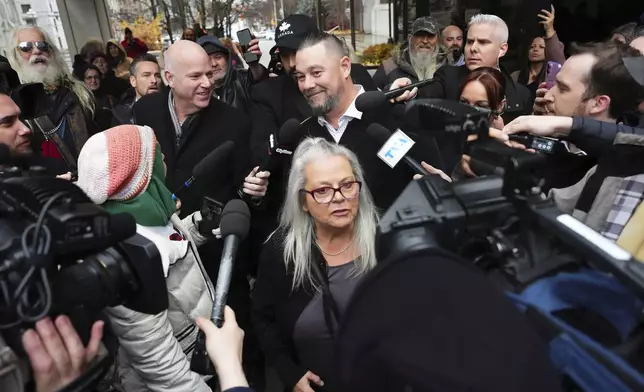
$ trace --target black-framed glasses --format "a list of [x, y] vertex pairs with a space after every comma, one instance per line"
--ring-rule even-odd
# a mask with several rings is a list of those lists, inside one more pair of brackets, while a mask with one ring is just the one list
[[349, 200], [356, 198], [359, 194], [361, 187], [361, 181], [350, 181], [341, 184], [340, 186], [336, 188], [328, 186], [317, 188], [310, 191], [303, 189], [300, 192], [310, 194], [315, 201], [320, 204], [328, 204], [332, 202], [337, 191], [346, 199]]
[[32, 51], [35, 46], [38, 50], [45, 52], [49, 51], [50, 47], [50, 46], [47, 42], [43, 41], [34, 41], [32, 42], [20, 42], [17, 47], [20, 51], [27, 53]]

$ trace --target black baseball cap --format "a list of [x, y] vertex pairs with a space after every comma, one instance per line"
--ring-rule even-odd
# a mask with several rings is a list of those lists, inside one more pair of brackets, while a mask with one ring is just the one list
[[297, 50], [305, 38], [309, 33], [319, 31], [315, 22], [310, 16], [299, 14], [292, 14], [280, 22], [277, 26], [275, 32], [275, 37], [276, 47], [284, 49]]

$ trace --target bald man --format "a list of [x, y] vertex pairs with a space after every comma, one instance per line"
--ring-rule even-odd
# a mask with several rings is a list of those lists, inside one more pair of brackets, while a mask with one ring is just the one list
[[456, 61], [455, 65], [464, 65], [464, 60], [462, 51], [463, 45], [463, 32], [458, 26], [454, 25], [449, 25], [444, 28], [441, 34], [441, 42], [443, 46], [447, 49], [452, 51], [454, 55], [453, 57]]
[[[182, 204], [180, 214], [182, 218], [197, 210], [201, 210], [205, 196], [223, 205], [233, 198], [261, 197], [266, 193], [269, 172], [257, 172], [248, 161], [250, 155], [249, 148], [250, 125], [245, 114], [217, 99], [211, 98], [213, 89], [212, 70], [209, 58], [203, 48], [192, 41], [180, 40], [169, 47], [164, 55], [165, 63], [164, 75], [169, 88], [162, 92], [145, 96], [135, 103], [133, 112], [135, 124], [151, 126], [164, 154], [167, 168], [166, 185], [172, 191], [177, 191], [192, 175], [194, 167], [205, 157], [219, 146], [228, 141], [234, 142], [234, 149], [226, 159], [221, 160], [219, 166], [210, 168], [213, 174], [207, 179], [199, 178], [191, 187], [177, 192]], [[228, 303], [235, 310], [242, 329], [248, 327], [249, 289], [246, 277], [249, 269], [248, 257], [243, 246], [237, 256]], [[223, 242], [214, 240], [200, 247], [200, 252], [205, 268], [212, 280], [216, 281]]]

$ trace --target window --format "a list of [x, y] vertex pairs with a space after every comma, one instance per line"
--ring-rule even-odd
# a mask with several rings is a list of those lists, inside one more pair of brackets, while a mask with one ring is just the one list
[[60, 37], [58, 37], [59, 46], [57, 47], [61, 48], [63, 47], [62, 42]]
[[31, 9], [31, 5], [29, 4], [21, 4], [21, 7], [22, 13], [28, 13]]

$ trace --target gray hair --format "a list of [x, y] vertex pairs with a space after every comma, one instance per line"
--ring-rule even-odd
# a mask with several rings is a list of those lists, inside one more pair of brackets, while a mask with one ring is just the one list
[[65, 62], [59, 49], [49, 35], [39, 27], [30, 25], [24, 25], [16, 28], [12, 33], [10, 43], [11, 49], [8, 54], [8, 58], [11, 65], [18, 74], [23, 83], [38, 82], [34, 80], [26, 80], [26, 74], [24, 64], [24, 60], [17, 54], [16, 44], [18, 44], [18, 33], [23, 30], [34, 29], [41, 33], [44, 41], [48, 43], [50, 48], [50, 62], [47, 66], [53, 66], [58, 71], [56, 77], [76, 95], [82, 109], [88, 112], [93, 116], [95, 111], [95, 103], [93, 95], [91, 91], [85, 87], [84, 83], [78, 80], [71, 74], [67, 65]]
[[371, 195], [366, 185], [363, 171], [355, 154], [343, 146], [328, 141], [322, 138], [308, 138], [299, 144], [293, 155], [293, 162], [288, 181], [287, 193], [283, 207], [280, 214], [278, 231], [284, 232], [283, 245], [283, 256], [287, 269], [292, 263], [294, 271], [293, 289], [301, 286], [305, 283], [310, 283], [316, 290], [320, 290], [312, 278], [311, 268], [312, 258], [311, 250], [314, 245], [314, 222], [312, 217], [304, 211], [304, 199], [301, 192], [305, 184], [304, 168], [310, 162], [337, 156], [345, 157], [349, 162], [357, 181], [361, 182], [362, 186], [359, 196], [359, 207], [355, 222], [355, 243], [360, 251], [360, 256], [355, 262], [356, 274], [361, 275], [373, 269], [376, 264], [376, 256], [375, 241], [378, 219], [378, 214]]
[[492, 25], [496, 27], [495, 31], [499, 38], [502, 43], [508, 43], [509, 33], [508, 27], [505, 21], [501, 18], [495, 15], [489, 14], [478, 14], [473, 16], [468, 24], [468, 27], [479, 24], [487, 24]]

